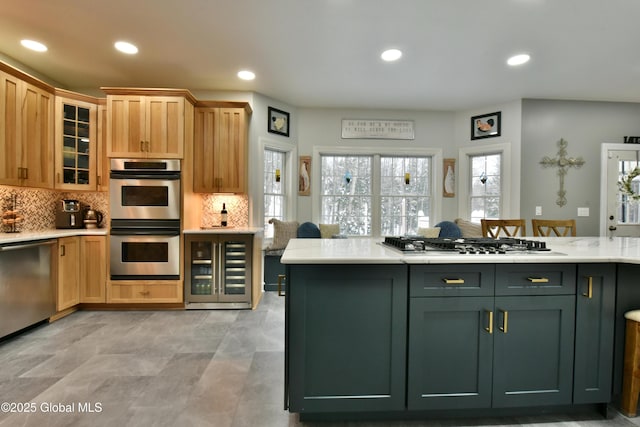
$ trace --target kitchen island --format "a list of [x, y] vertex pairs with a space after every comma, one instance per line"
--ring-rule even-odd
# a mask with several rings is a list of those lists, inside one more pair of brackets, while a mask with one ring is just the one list
[[503, 415], [518, 412], [562, 411], [594, 407], [605, 411], [621, 390], [624, 312], [640, 306], [640, 287], [635, 283], [640, 271], [640, 238], [570, 238], [543, 238], [550, 251], [491, 255], [439, 253], [404, 253], [381, 245], [379, 239], [291, 239], [281, 260], [287, 267], [285, 405], [290, 411], [300, 413], [301, 419], [423, 418], [450, 414]]

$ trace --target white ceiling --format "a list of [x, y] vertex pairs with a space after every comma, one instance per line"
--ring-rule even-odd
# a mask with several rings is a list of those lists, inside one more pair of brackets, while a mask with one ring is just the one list
[[[640, 102], [640, 0], [201, 0], [2, 0], [0, 8], [0, 53], [51, 78], [69, 90], [94, 91], [101, 86], [170, 87], [203, 90], [255, 91], [298, 107], [310, 107], [463, 110], [524, 98], [568, 99]], [[113, 50], [114, 42], [122, 39], [135, 43], [141, 51], [136, 56], [126, 56]], [[528, 52], [533, 60], [519, 68], [508, 68], [504, 62], [511, 54]], [[378, 56], [388, 47], [399, 47], [405, 54], [397, 63], [383, 63]], [[48, 44], [48, 53], [37, 53], [24, 49], [18, 42], [25, 37]], [[240, 81], [235, 74], [241, 69], [252, 69], [258, 76], [253, 82]]]

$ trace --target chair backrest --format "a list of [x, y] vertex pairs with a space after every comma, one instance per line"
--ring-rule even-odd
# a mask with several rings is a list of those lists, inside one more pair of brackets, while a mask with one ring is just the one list
[[524, 219], [481, 219], [482, 233], [484, 237], [489, 237], [493, 238], [502, 237], [526, 236], [526, 224]]
[[563, 237], [568, 236], [576, 236], [576, 224], [575, 219], [561, 220], [554, 220], [532, 219], [533, 233], [534, 236], [550, 236], [553, 231], [555, 236]]

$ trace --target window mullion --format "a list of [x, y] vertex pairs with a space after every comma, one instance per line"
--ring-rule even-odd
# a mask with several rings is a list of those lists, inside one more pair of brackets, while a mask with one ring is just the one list
[[381, 237], [381, 164], [380, 166], [381, 157], [378, 153], [373, 156], [372, 169], [372, 186], [371, 190], [372, 210], [372, 237]]

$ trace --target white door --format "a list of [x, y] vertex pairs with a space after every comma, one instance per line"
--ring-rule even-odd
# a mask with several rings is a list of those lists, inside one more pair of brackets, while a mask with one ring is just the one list
[[[602, 144], [602, 167], [601, 174], [603, 174], [601, 181], [601, 217], [600, 236], [640, 236], [640, 201], [633, 201], [619, 190], [618, 183], [627, 177], [640, 163], [640, 144]], [[640, 194], [640, 175], [631, 181], [631, 187], [635, 192]]]

